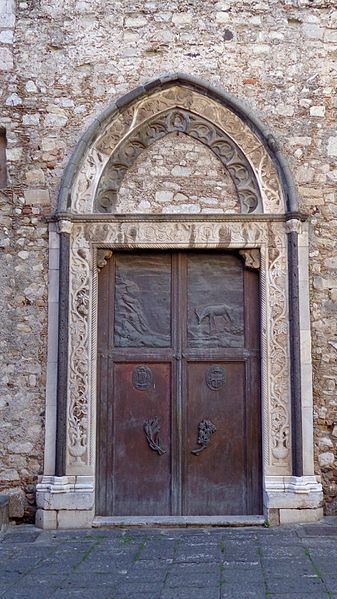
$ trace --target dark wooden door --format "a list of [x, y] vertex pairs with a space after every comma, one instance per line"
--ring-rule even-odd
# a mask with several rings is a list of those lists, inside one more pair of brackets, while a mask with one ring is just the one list
[[261, 444], [258, 273], [247, 269], [238, 255], [226, 252], [116, 252], [99, 275], [97, 479], [96, 510], [98, 515], [190, 515], [247, 514], [262, 513], [261, 494]]

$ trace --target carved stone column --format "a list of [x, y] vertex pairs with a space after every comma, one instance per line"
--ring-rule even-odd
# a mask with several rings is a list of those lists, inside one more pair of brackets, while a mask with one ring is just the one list
[[303, 476], [302, 436], [303, 438], [302, 425], [302, 409], [301, 386], [301, 358], [300, 335], [300, 324], [299, 317], [300, 313], [299, 302], [299, 272], [298, 249], [298, 235], [301, 231], [301, 220], [293, 218], [286, 222], [286, 230], [288, 237], [288, 268], [289, 302], [290, 342], [291, 369], [290, 374], [292, 404], [292, 471], [295, 476]]
[[57, 424], [56, 447], [56, 462], [55, 475], [60, 476], [65, 475], [66, 469], [66, 465], [67, 405], [68, 373], [68, 331], [69, 297], [69, 268], [70, 246], [70, 236], [73, 224], [69, 221], [61, 220], [58, 224], [60, 239], [60, 268], [59, 301], [59, 326], [58, 349], [58, 373], [57, 396]]
[[302, 221], [297, 215], [286, 221], [286, 231], [288, 239], [288, 272], [290, 371], [292, 451], [292, 475], [282, 477], [266, 477], [264, 500], [269, 520], [272, 524], [311, 521], [317, 520], [323, 516], [322, 501], [323, 497], [321, 483], [314, 473], [313, 446], [313, 407], [312, 384], [311, 343], [309, 303], [308, 260], [308, 240], [307, 223]]

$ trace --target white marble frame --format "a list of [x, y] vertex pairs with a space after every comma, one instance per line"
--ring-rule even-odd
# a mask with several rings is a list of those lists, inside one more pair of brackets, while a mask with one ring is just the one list
[[[261, 328], [262, 351], [263, 473], [265, 515], [273, 522], [313, 520], [321, 515], [322, 488], [314, 474], [313, 453], [313, 419], [308, 270], [308, 241], [307, 226], [299, 216], [295, 190], [290, 173], [273, 136], [245, 107], [223, 91], [214, 89], [206, 83], [185, 74], [164, 75], [148, 85], [141, 86], [110, 107], [94, 122], [81, 139], [69, 163], [61, 186], [56, 221], [50, 224], [50, 244], [48, 354], [46, 402], [46, 440], [44, 473], [37, 487], [37, 524], [46, 528], [91, 526], [94, 518], [95, 452], [95, 410], [96, 344], [97, 279], [96, 248], [179, 247], [207, 247], [239, 249], [259, 248], [261, 255]], [[99, 180], [110, 156], [134, 130], [155, 116], [176, 108], [190, 111], [216, 125], [238, 145], [253, 169], [262, 199], [262, 214], [221, 216], [214, 218], [205, 215], [194, 218], [183, 215], [167, 218], [145, 215], [117, 217], [92, 214]], [[59, 271], [57, 261], [58, 242], [56, 229], [70, 237], [69, 342], [67, 429], [67, 463], [64, 476], [55, 477], [58, 314]], [[298, 234], [297, 260], [300, 294], [300, 370], [302, 437], [301, 455], [303, 463], [303, 476], [292, 476], [291, 452], [291, 407], [289, 355], [290, 324], [288, 310], [288, 292], [287, 233]]]
[[[265, 516], [272, 520], [275, 513], [277, 520], [315, 519], [321, 515], [321, 485], [314, 475], [313, 458], [310, 329], [308, 315], [308, 293], [302, 293], [301, 306], [302, 377], [304, 434], [303, 439], [304, 477], [292, 477], [290, 425], [291, 421], [289, 353], [289, 326], [287, 280], [287, 233], [295, 228], [299, 234], [299, 276], [301, 288], [308, 291], [307, 263], [308, 241], [306, 225], [295, 220], [285, 223], [282, 217], [261, 217], [257, 220], [231, 217], [206, 218], [173, 218], [159, 219], [139, 216], [135, 218], [113, 219], [109, 221], [79, 222], [60, 221], [59, 230], [69, 232], [71, 241], [69, 333], [69, 374], [67, 453], [67, 464], [65, 477], [53, 477], [53, 459], [55, 431], [54, 411], [55, 399], [55, 387], [52, 383], [53, 374], [48, 382], [46, 437], [45, 474], [38, 486], [37, 500], [39, 509], [37, 523], [44, 527], [90, 526], [94, 518], [95, 456], [96, 431], [96, 337], [97, 299], [97, 249], [178, 248], [215, 248], [242, 249], [259, 248], [261, 258], [260, 278], [261, 296], [261, 350], [263, 482]], [[287, 431], [286, 443], [275, 449], [275, 444], [280, 430]], [[88, 376], [80, 377], [86, 360]], [[285, 412], [287, 420], [279, 429], [279, 421]], [[79, 397], [77, 389], [85, 387], [85, 397]], [[86, 420], [84, 439], [81, 418]], [[84, 351], [82, 342], [84, 329], [86, 329]], [[75, 364], [80, 354], [80, 370]], [[74, 421], [73, 411], [81, 417]], [[57, 340], [51, 334], [51, 346]], [[80, 345], [76, 345], [76, 330]], [[55, 347], [49, 350], [55, 355]], [[78, 411], [84, 406], [84, 414]], [[52, 234], [51, 243], [56, 244]], [[191, 245], [191, 231], [194, 239]], [[286, 391], [286, 398], [280, 396]]]

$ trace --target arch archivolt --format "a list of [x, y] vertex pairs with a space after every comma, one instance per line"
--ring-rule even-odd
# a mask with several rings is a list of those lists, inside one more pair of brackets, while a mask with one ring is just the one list
[[75, 213], [113, 212], [114, 201], [123, 177], [127, 169], [145, 148], [168, 133], [174, 131], [181, 131], [208, 146], [229, 171], [237, 188], [240, 200], [242, 213], [259, 213], [280, 214], [284, 213], [284, 201], [276, 168], [265, 146], [244, 120], [227, 107], [187, 87], [175, 85], [167, 89], [163, 89], [135, 102], [124, 110], [116, 112], [108, 126], [97, 138], [84, 157], [71, 194], [71, 208]]

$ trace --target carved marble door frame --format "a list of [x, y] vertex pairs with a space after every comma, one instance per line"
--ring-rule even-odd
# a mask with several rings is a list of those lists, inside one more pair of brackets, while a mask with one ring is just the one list
[[[308, 229], [304, 217], [297, 212], [289, 175], [277, 151], [259, 123], [224, 92], [214, 91], [191, 78], [177, 74], [148, 87], [144, 86], [112, 108], [91, 128], [69, 167], [62, 185], [58, 212], [50, 221], [50, 270], [49, 351], [47, 381], [45, 469], [37, 488], [37, 524], [46, 528], [92, 526], [95, 517], [96, 371], [97, 273], [115, 249], [236, 249], [244, 255], [248, 267], [260, 269], [261, 311], [263, 447], [263, 475], [265, 516], [273, 523], [316, 519], [321, 516], [322, 491], [320, 483], [314, 475], [310, 329], [308, 281]], [[241, 206], [241, 214], [193, 215], [118, 214], [114, 208], [120, 182], [134, 148], [142, 149], [174, 127], [204, 142], [215, 153], [220, 151], [225, 167], [231, 168]]]

